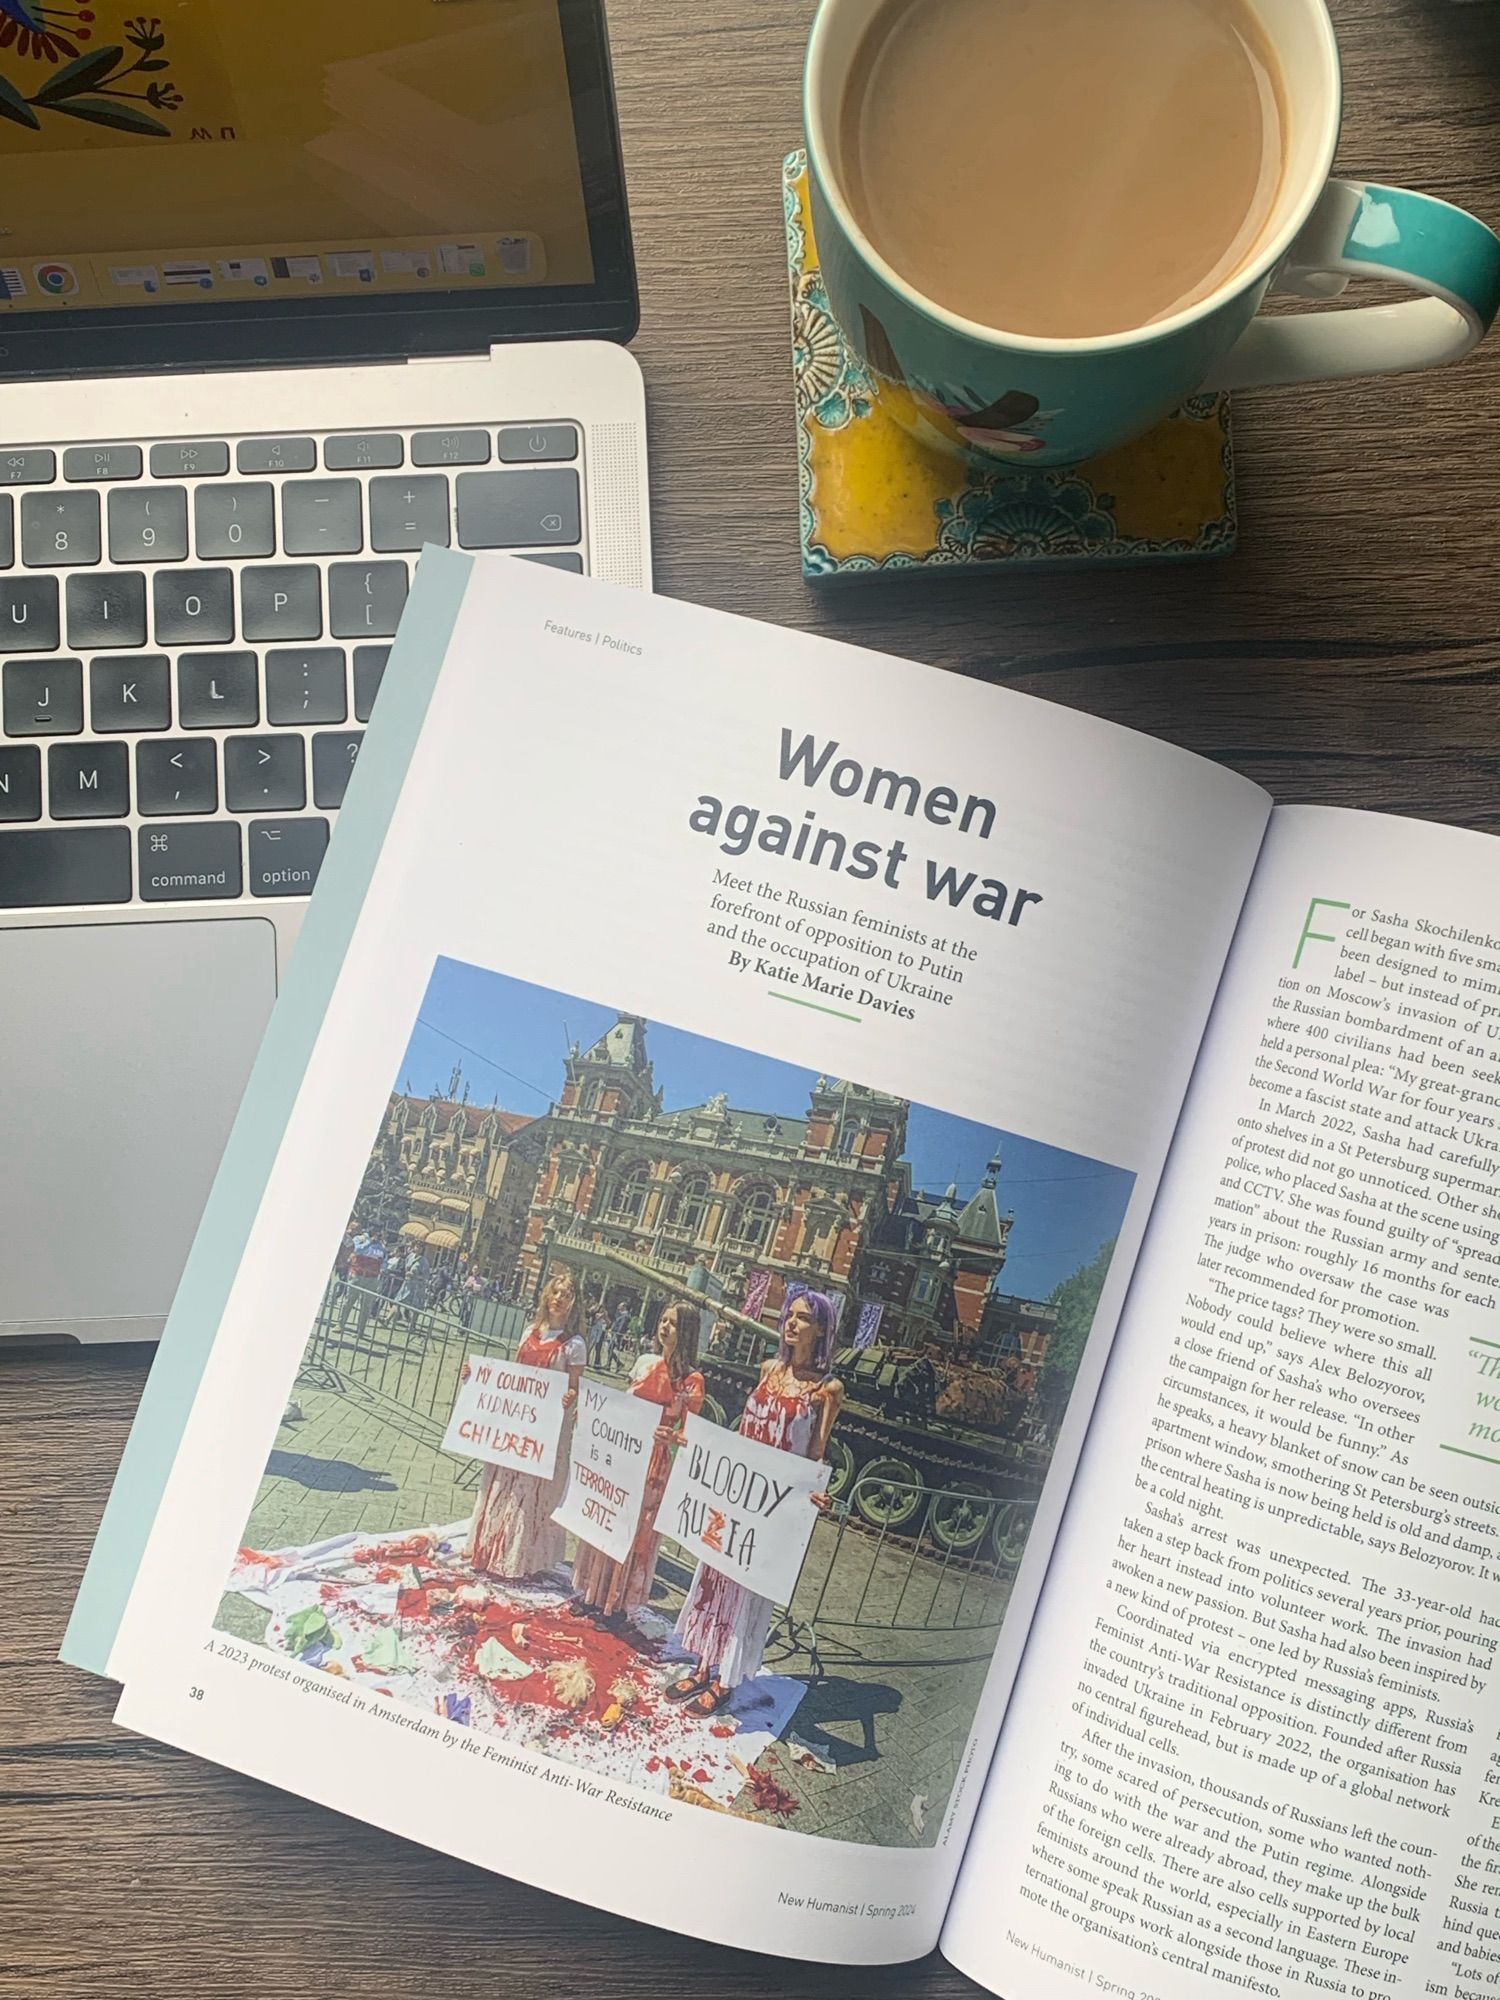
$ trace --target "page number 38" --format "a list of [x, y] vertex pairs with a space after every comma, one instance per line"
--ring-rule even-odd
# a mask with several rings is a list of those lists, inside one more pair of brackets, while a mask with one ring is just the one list
[[194, 1686], [189, 1688], [189, 1698], [194, 1701], [202, 1701], [204, 1698], [204, 1691], [202, 1687]]

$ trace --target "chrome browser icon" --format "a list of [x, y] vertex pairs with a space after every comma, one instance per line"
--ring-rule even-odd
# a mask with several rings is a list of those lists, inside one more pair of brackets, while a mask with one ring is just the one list
[[60, 262], [43, 262], [34, 266], [33, 275], [39, 290], [51, 297], [68, 297], [76, 294], [79, 288], [76, 272], [71, 265]]

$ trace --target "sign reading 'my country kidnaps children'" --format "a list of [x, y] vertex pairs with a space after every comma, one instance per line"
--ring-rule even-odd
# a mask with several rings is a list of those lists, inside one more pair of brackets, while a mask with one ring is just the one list
[[528, 1368], [495, 1358], [470, 1355], [465, 1364], [458, 1393], [441, 1446], [450, 1453], [519, 1470], [540, 1478], [549, 1478], [554, 1470], [564, 1413], [563, 1398], [569, 1382], [566, 1373]]
[[685, 1420], [686, 1445], [676, 1455], [655, 1526], [697, 1559], [778, 1603], [789, 1601], [818, 1515], [809, 1496], [826, 1488], [830, 1467], [740, 1436], [691, 1414]]

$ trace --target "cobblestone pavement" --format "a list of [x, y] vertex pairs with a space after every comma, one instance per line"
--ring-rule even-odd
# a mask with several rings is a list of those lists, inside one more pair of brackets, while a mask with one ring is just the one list
[[[969, 1578], [899, 1544], [826, 1519], [819, 1522], [790, 1613], [768, 1647], [766, 1670], [808, 1679], [809, 1686], [785, 1735], [760, 1760], [801, 1802], [788, 1823], [803, 1832], [881, 1845], [931, 1845], [936, 1840], [981, 1688], [1009, 1585], [978, 1573]], [[434, 1448], [428, 1425], [410, 1418], [366, 1389], [318, 1387], [303, 1381], [295, 1388], [244, 1538], [263, 1551], [308, 1543], [351, 1530], [372, 1533], [456, 1521], [473, 1510], [477, 1469]], [[660, 1565], [657, 1608], [673, 1616], [689, 1575], [668, 1548]], [[243, 1598], [229, 1598], [218, 1622], [237, 1636], [258, 1641], [265, 1617]], [[813, 1615], [824, 1678], [812, 1673]]]

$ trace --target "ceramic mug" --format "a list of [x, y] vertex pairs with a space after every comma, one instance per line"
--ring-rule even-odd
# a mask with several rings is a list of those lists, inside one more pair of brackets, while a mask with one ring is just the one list
[[[1007, 334], [945, 310], [901, 279], [859, 227], [843, 190], [838, 159], [840, 114], [855, 53], [882, 0], [821, 0], [806, 57], [804, 105], [813, 225], [829, 301], [849, 343], [876, 375], [911, 395], [893, 397], [893, 410], [964, 449], [1037, 466], [1075, 462], [1139, 434], [1196, 390], [1247, 387], [1418, 370], [1458, 359], [1478, 344], [1500, 307], [1500, 238], [1470, 214], [1434, 197], [1396, 188], [1329, 177], [1340, 126], [1341, 74], [1334, 30], [1322, 0], [1257, 0], [1257, 13], [1282, 70], [1287, 108], [1284, 169], [1276, 203], [1256, 253], [1204, 300], [1145, 327], [1100, 337], [1052, 338]], [[1322, 313], [1257, 318], [1268, 289], [1329, 299], [1353, 276], [1385, 278], [1426, 294], [1415, 300]]]

